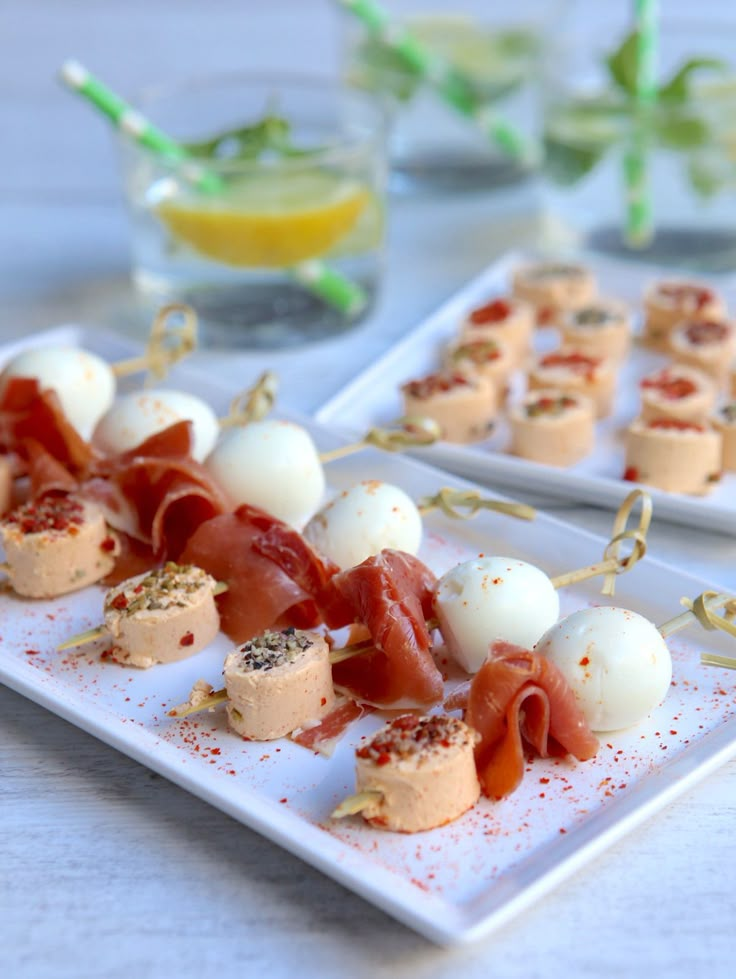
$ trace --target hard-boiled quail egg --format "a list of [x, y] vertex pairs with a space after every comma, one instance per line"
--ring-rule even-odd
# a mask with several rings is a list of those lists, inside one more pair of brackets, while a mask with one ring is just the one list
[[397, 486], [376, 480], [368, 480], [360, 483], [340, 493], [311, 519], [304, 529], [304, 535], [321, 553], [330, 558], [342, 568], [350, 568], [386, 548], [396, 549], [415, 555], [421, 542], [422, 524], [420, 513], [411, 498]]
[[575, 695], [590, 727], [595, 731], [606, 731], [626, 728], [641, 721], [664, 700], [670, 685], [672, 673], [672, 661], [667, 645], [655, 626], [636, 612], [614, 607], [596, 607], [580, 610], [565, 618], [548, 630], [536, 646], [536, 651], [553, 661], [562, 672]]
[[97, 448], [106, 453], [118, 453], [127, 451], [151, 436], [183, 420], [191, 420], [193, 428], [192, 457], [198, 461], [202, 462], [212, 449], [219, 435], [219, 422], [212, 409], [202, 399], [183, 391], [160, 388], [129, 393], [118, 398], [97, 424], [91, 441]]
[[5, 367], [0, 378], [0, 390], [10, 377], [24, 377], [35, 378], [43, 389], [52, 389], [56, 392], [67, 419], [84, 438], [88, 439], [100, 417], [107, 411], [113, 402], [116, 385], [115, 377], [109, 365], [99, 357], [80, 348], [52, 346], [25, 350], [11, 359]]
[[559, 597], [548, 576], [536, 567], [518, 559], [491, 556], [477, 558], [463, 563], [450, 570], [439, 581], [435, 591], [434, 608], [444, 640], [451, 655], [469, 673], [476, 673], [487, 657], [490, 644], [497, 640], [506, 640], [531, 650], [542, 634], [559, 618]]
[[308, 432], [300, 426], [290, 422], [276, 419], [266, 419], [227, 430], [206, 461], [206, 467], [234, 505], [251, 504], [292, 525], [301, 526], [314, 512], [322, 501], [325, 490], [325, 476], [316, 448]]

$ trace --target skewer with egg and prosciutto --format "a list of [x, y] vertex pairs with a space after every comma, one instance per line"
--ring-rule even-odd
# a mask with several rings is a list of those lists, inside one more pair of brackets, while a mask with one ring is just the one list
[[[558, 589], [597, 576], [604, 576], [603, 594], [614, 594], [616, 576], [631, 569], [646, 553], [646, 534], [651, 520], [652, 508], [651, 499], [645, 491], [635, 490], [626, 497], [615, 518], [610, 542], [606, 547], [602, 561], [584, 568], [550, 578], [540, 569], [519, 559], [497, 556], [483, 556], [464, 562], [449, 570], [438, 582], [432, 600], [432, 609], [449, 654], [468, 673], [476, 673], [485, 660], [490, 642], [503, 641], [531, 649], [559, 617]], [[626, 527], [637, 500], [640, 504], [639, 524], [634, 530]], [[631, 551], [623, 556], [622, 546], [630, 542]]]
[[445, 709], [463, 709], [465, 722], [479, 733], [474, 755], [483, 793], [492, 798], [502, 798], [515, 790], [522, 780], [525, 766], [524, 743], [532, 746], [540, 757], [571, 754], [579, 761], [588, 760], [596, 754], [599, 745], [561, 670], [549, 659], [539, 653], [509, 642], [495, 641], [490, 644], [486, 657], [471, 682], [450, 696], [445, 703]]
[[244, 426], [257, 421], [269, 412], [275, 401], [277, 381], [271, 372], [265, 371], [252, 386], [232, 399], [228, 414], [220, 419], [204, 400], [188, 392], [163, 388], [150, 388], [140, 392], [133, 392], [118, 399], [99, 421], [92, 436], [92, 443], [100, 451], [109, 455], [124, 454], [141, 442], [183, 421], [189, 422], [192, 430], [191, 454], [194, 460], [201, 463], [210, 456], [222, 431], [234, 426]]
[[[554, 626], [532, 650], [507, 642], [491, 642], [486, 658], [474, 677], [445, 700], [445, 711], [463, 710], [463, 726], [449, 734], [448, 723], [462, 724], [446, 714], [419, 718], [413, 715], [396, 718], [356, 750], [356, 794], [343, 801], [332, 814], [336, 819], [359, 813], [374, 826], [408, 832], [431, 828], [461, 815], [478, 797], [474, 782], [490, 799], [502, 799], [518, 788], [527, 765], [526, 753], [530, 748], [540, 757], [569, 755], [581, 763], [595, 757], [600, 743], [594, 733], [636, 725], [663, 701], [669, 687], [672, 669], [665, 638], [696, 620], [707, 628], [721, 628], [736, 636], [734, 596], [705, 593], [692, 602], [683, 599], [689, 610], [657, 628], [643, 617], [622, 608], [602, 607], [580, 610]], [[443, 788], [440, 799], [417, 773], [421, 766], [437, 765], [436, 778]], [[474, 754], [474, 780], [457, 749]], [[703, 662], [736, 667], [736, 660], [703, 656]], [[726, 607], [726, 617], [715, 616], [715, 609]], [[428, 742], [431, 750], [424, 758], [423, 753]]]
[[[671, 681], [672, 663], [666, 639], [677, 632], [696, 623], [707, 629], [718, 628], [736, 637], [736, 624], [732, 621], [736, 611], [736, 596], [706, 591], [694, 600], [685, 598], [680, 601], [688, 609], [659, 626], [630, 610], [606, 606], [583, 609], [571, 614], [550, 628], [536, 644], [535, 650], [557, 666], [565, 677], [592, 730], [602, 732], [624, 729], [640, 722], [665, 699]], [[725, 657], [702, 657], [705, 664], [728, 665]], [[715, 614], [717, 609], [725, 609], [723, 616]]]
[[[708, 629], [721, 628], [736, 637], [736, 625], [730, 620], [736, 611], [734, 596], [706, 592], [693, 601], [683, 599], [689, 610], [657, 627], [641, 615], [626, 609], [604, 606], [579, 610], [552, 626], [536, 644], [533, 650], [505, 642], [491, 643], [487, 657], [474, 677], [445, 701], [446, 710], [463, 709], [465, 721], [480, 734], [475, 757], [484, 794], [496, 799], [512, 793], [524, 775], [524, 742], [533, 747], [540, 756], [569, 753], [582, 762], [594, 756], [599, 745], [593, 732], [609, 732], [637, 725], [664, 701], [672, 678], [672, 661], [665, 639], [696, 621]], [[726, 607], [726, 617], [714, 615], [716, 609]], [[714, 657], [715, 665], [727, 665], [722, 657]]]
[[[427, 622], [436, 579], [432, 571], [417, 558], [399, 551], [385, 550], [352, 568], [315, 583], [313, 591], [318, 593], [320, 607], [309, 624], [296, 627], [311, 630], [321, 621], [334, 630], [359, 624], [358, 641], [343, 649], [331, 651], [328, 656], [334, 684], [352, 699], [363, 704], [392, 708], [426, 706], [438, 702], [443, 694], [443, 678], [431, 654], [431, 624]], [[229, 699], [228, 687], [213, 693], [203, 709]], [[246, 644], [252, 637], [285, 629], [267, 625], [266, 630], [251, 632]], [[277, 556], [279, 545], [273, 538], [267, 547]], [[219, 601], [228, 601], [235, 585], [230, 584], [230, 589]], [[289, 552], [288, 536], [281, 544]], [[223, 630], [228, 631], [223, 613]]]
[[524, 504], [487, 498], [476, 492], [444, 487], [435, 494], [422, 497], [415, 503], [400, 487], [378, 480], [366, 480], [342, 491], [316, 513], [305, 526], [303, 534], [318, 551], [335, 562], [343, 570], [354, 566], [385, 549], [399, 550], [414, 555], [418, 554], [423, 532], [422, 516], [437, 510], [451, 519], [469, 519], [481, 510], [491, 510], [521, 519], [532, 520], [535, 515], [534, 509]]
[[[98, 422], [113, 404], [117, 378], [144, 372], [157, 379], [163, 378], [170, 367], [190, 353], [196, 346], [197, 320], [193, 310], [185, 304], [168, 304], [159, 311], [152, 326], [145, 355], [110, 365], [95, 354], [77, 347], [48, 345], [24, 350], [10, 359], [0, 374], [0, 416], [5, 404], [6, 393], [14, 378], [36, 382], [38, 397], [43, 393], [56, 409], [60, 408], [69, 424], [84, 439], [90, 438]], [[9, 397], [10, 405], [15, 401], [12, 393]]]

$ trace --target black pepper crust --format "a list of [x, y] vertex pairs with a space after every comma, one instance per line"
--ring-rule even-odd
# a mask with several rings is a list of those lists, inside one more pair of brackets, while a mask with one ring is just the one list
[[258, 670], [268, 670], [294, 662], [300, 654], [315, 644], [313, 640], [306, 632], [290, 627], [281, 631], [266, 631], [262, 635], [247, 641], [236, 649], [240, 656], [237, 666], [243, 673]]

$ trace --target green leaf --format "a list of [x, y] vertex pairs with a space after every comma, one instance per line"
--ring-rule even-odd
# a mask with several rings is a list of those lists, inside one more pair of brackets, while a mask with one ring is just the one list
[[223, 131], [204, 141], [186, 143], [185, 147], [190, 154], [202, 157], [236, 159], [256, 159], [267, 150], [279, 148], [288, 143], [290, 125], [284, 118], [268, 115], [253, 125]]
[[545, 173], [557, 184], [563, 186], [571, 186], [591, 172], [607, 151], [607, 146], [591, 146], [575, 145], [560, 141], [547, 134], [544, 140], [544, 160], [543, 165]]
[[369, 37], [362, 42], [356, 52], [354, 68], [350, 72], [350, 83], [372, 92], [384, 92], [403, 102], [409, 101], [422, 83], [421, 76], [409, 65], [404, 57], [376, 38]]
[[660, 87], [658, 94], [659, 100], [669, 102], [684, 102], [689, 98], [691, 77], [694, 73], [702, 70], [723, 71], [728, 69], [727, 64], [720, 59], [705, 57], [697, 57], [689, 60], [681, 67], [675, 73], [667, 83]]
[[698, 156], [693, 156], [689, 161], [687, 167], [687, 175], [694, 191], [703, 199], [708, 200], [717, 195], [726, 185], [723, 175], [712, 168]]
[[306, 156], [318, 149], [300, 149], [291, 142], [291, 128], [287, 119], [269, 113], [258, 122], [249, 126], [225, 130], [206, 140], [184, 144], [188, 153], [201, 158], [236, 160], [258, 160], [265, 154], [269, 153], [285, 157]]
[[705, 122], [698, 116], [684, 111], [676, 112], [669, 111], [655, 116], [655, 125], [656, 137], [660, 144], [666, 147], [678, 150], [694, 149], [707, 144], [710, 139], [709, 129]]
[[636, 91], [638, 64], [638, 31], [633, 31], [624, 39], [619, 48], [606, 58], [606, 64], [614, 84], [632, 96]]

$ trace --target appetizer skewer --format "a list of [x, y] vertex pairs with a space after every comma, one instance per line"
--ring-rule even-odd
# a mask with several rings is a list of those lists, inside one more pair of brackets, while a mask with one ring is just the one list
[[474, 750], [478, 735], [466, 723], [448, 715], [417, 715], [405, 714], [391, 720], [356, 750], [356, 794], [345, 800], [332, 812], [332, 818], [340, 818], [360, 812], [366, 821], [383, 829], [409, 833], [432, 829], [456, 819], [476, 803], [480, 795], [480, 786], [476, 772]]
[[469, 519], [481, 510], [492, 510], [521, 519], [534, 519], [535, 510], [524, 504], [485, 498], [477, 492], [442, 488], [435, 494], [420, 498], [416, 503], [399, 487], [377, 480], [367, 480], [343, 491], [316, 513], [305, 526], [303, 534], [315, 548], [343, 569], [356, 566], [368, 557], [388, 548], [417, 555], [423, 532], [422, 517], [436, 510], [453, 519]]
[[229, 724], [241, 736], [250, 740], [270, 740], [282, 737], [299, 728], [319, 720], [331, 710], [335, 700], [329, 657], [329, 648], [324, 638], [316, 633], [292, 628], [279, 632], [268, 632], [243, 644], [226, 657], [224, 673], [228, 702], [227, 709]]
[[[464, 562], [447, 572], [436, 585], [433, 606], [442, 635], [451, 656], [469, 673], [475, 673], [485, 660], [490, 643], [498, 639], [531, 649], [540, 638], [559, 618], [559, 589], [597, 576], [604, 576], [603, 594], [614, 594], [616, 576], [629, 570], [646, 554], [646, 535], [652, 515], [651, 499], [645, 492], [635, 491], [629, 494], [616, 515], [610, 540], [600, 562], [551, 578], [538, 568], [519, 559], [503, 557], [481, 557]], [[628, 530], [627, 525], [636, 501], [641, 503], [638, 527]], [[629, 553], [621, 554], [625, 543], [632, 545]]]
[[[664, 700], [671, 681], [673, 663], [665, 639], [696, 622], [706, 629], [719, 628], [736, 637], [736, 626], [732, 620], [736, 610], [736, 599], [733, 595], [705, 592], [693, 601], [682, 599], [689, 609], [657, 627], [636, 612], [614, 607], [587, 608], [574, 613], [553, 626], [543, 635], [535, 647], [536, 651], [557, 665], [571, 688], [592, 729], [598, 731], [623, 729], [638, 723]], [[724, 666], [722, 656], [702, 661]], [[718, 608], [725, 608], [725, 617], [714, 614]]]
[[23, 377], [37, 380], [41, 387], [54, 390], [69, 421], [84, 438], [90, 437], [98, 421], [112, 407], [116, 386], [116, 378], [144, 372], [157, 379], [163, 378], [170, 367], [190, 353], [196, 347], [197, 321], [194, 311], [184, 304], [174, 303], [161, 308], [155, 318], [144, 355], [110, 364], [91, 352], [71, 346], [48, 346], [27, 349], [18, 354], [7, 363], [0, 376], [0, 392], [4, 390], [10, 379]]
[[214, 598], [226, 588], [198, 567], [168, 562], [164, 567], [133, 577], [108, 590], [104, 600], [104, 624], [72, 637], [56, 648], [61, 651], [107, 636], [113, 640], [112, 654], [116, 660], [129, 665], [146, 668], [158, 663], [173, 662], [193, 655], [208, 646], [218, 633], [220, 622]]
[[0, 523], [0, 537], [5, 553], [5, 562], [0, 568], [7, 576], [11, 586], [18, 595], [33, 598], [51, 598], [79, 590], [102, 579], [112, 570], [118, 550], [118, 539], [108, 528], [102, 510], [93, 503], [65, 495], [48, 495], [39, 500], [26, 503], [7, 514]]

